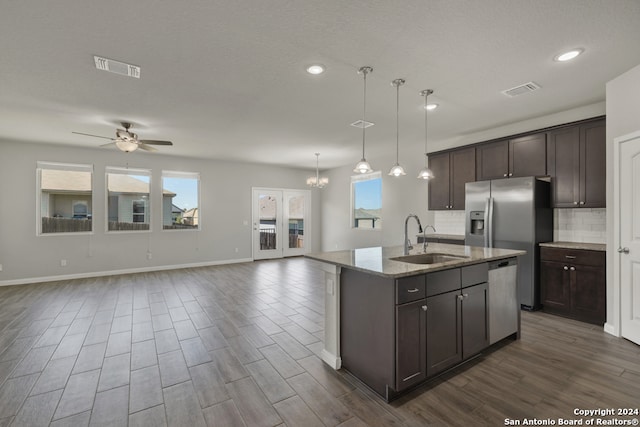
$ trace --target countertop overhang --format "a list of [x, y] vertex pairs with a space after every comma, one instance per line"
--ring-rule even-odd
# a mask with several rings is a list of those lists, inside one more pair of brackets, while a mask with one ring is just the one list
[[[389, 278], [397, 278], [427, 273], [496, 260], [509, 258], [526, 254], [526, 251], [494, 248], [488, 248], [436, 243], [429, 243], [426, 253], [438, 253], [466, 257], [445, 262], [430, 264], [415, 264], [389, 259], [403, 256], [403, 246], [381, 247], [373, 247], [338, 251], [311, 253], [305, 255], [305, 257], [318, 261], [381, 276]], [[422, 245], [418, 244], [410, 251], [409, 255], [423, 254]]]

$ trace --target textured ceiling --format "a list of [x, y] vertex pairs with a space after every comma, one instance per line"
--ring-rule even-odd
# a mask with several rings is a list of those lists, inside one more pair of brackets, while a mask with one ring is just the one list
[[[606, 82], [640, 63], [640, 1], [634, 0], [350, 0], [298, 1], [194, 0], [190, 2], [66, 0], [45, 3], [33, 0], [3, 0], [0, 15], [0, 139], [95, 147], [106, 141], [72, 134], [72, 131], [112, 136], [119, 121], [131, 121], [142, 139], [172, 139], [175, 147], [160, 147], [161, 153], [144, 155], [178, 155], [310, 167], [316, 166], [314, 152], [320, 152], [321, 168], [354, 163], [360, 158], [361, 131], [348, 125], [362, 116], [362, 77], [355, 71], [366, 64], [375, 69], [368, 79], [368, 120], [377, 124], [367, 131], [367, 156], [395, 156], [395, 90], [389, 83], [397, 77], [407, 79], [400, 93], [400, 158], [422, 154], [424, 141], [424, 115], [419, 91], [428, 87], [436, 90], [430, 100], [442, 106], [429, 115], [429, 141], [438, 141], [603, 101]], [[141, 80], [99, 71], [94, 67], [93, 54], [141, 66]], [[500, 91], [533, 80], [543, 89], [515, 98], [506, 98]], [[556, 54], [573, 47], [584, 47], [586, 52], [571, 63], [556, 63], [552, 59]], [[322, 76], [309, 76], [304, 68], [315, 61], [325, 64], [328, 70]]]

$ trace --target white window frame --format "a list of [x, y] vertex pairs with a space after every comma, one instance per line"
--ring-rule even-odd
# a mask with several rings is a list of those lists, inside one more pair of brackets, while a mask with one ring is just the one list
[[[108, 165], [105, 169], [105, 210], [104, 214], [105, 224], [105, 233], [112, 234], [141, 233], [150, 233], [153, 229], [153, 211], [151, 202], [153, 190], [153, 175], [151, 169], [114, 167]], [[149, 229], [145, 230], [109, 230], [109, 174], [134, 175], [141, 176], [145, 176], [149, 178], [149, 191], [147, 196], [147, 200], [145, 204], [145, 218], [148, 218]], [[133, 199], [136, 200], [145, 200], [143, 199]], [[132, 210], [133, 208], [133, 200], [132, 202]]]
[[[51, 170], [73, 171], [80, 172], [87, 172], [91, 174], [91, 207], [95, 206], [95, 197], [93, 173], [94, 173], [94, 166], [91, 164], [84, 164], [64, 163], [44, 161], [36, 161], [36, 236], [48, 236], [89, 235], [94, 234], [95, 227], [92, 220], [91, 231], [66, 232], [52, 233], [42, 233], [42, 190], [41, 186], [42, 174], [42, 170], [46, 169]], [[92, 218], [93, 216], [93, 208], [92, 210]]]
[[[378, 227], [372, 228], [366, 228], [356, 227], [355, 222], [355, 184], [359, 182], [368, 181], [378, 179], [380, 179], [382, 184], [382, 171], [375, 171], [367, 174], [362, 174], [351, 176], [350, 185], [350, 194], [351, 198], [350, 209], [350, 228], [354, 230], [371, 231], [378, 231], [382, 230], [382, 224]], [[380, 210], [381, 214], [380, 217], [380, 221], [383, 221], [382, 214], [382, 187], [381, 185], [380, 195], [381, 203]]]
[[163, 170], [161, 173], [161, 186], [162, 198], [164, 193], [164, 178], [194, 179], [197, 183], [197, 199], [198, 219], [198, 223], [197, 227], [181, 229], [164, 229], [164, 209], [162, 209], [161, 216], [161, 230], [168, 232], [189, 232], [200, 231], [202, 227], [202, 223], [201, 194], [201, 181], [199, 172], [176, 171], [168, 170]]

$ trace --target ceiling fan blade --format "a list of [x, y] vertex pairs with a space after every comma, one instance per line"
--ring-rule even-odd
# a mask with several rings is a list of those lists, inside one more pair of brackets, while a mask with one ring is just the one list
[[98, 147], [104, 147], [115, 146], [116, 144], [116, 142], [110, 142], [112, 143], [103, 144]]
[[170, 141], [154, 140], [139, 140], [140, 143], [151, 145], [158, 145], [171, 146], [174, 144]]
[[159, 151], [155, 148], [147, 145], [146, 144], [139, 141], [138, 147], [143, 150], [150, 152], [155, 152]]
[[81, 135], [93, 137], [107, 139], [112, 140], [115, 138], [101, 136], [90, 134], [77, 132], [73, 132], [71, 133]]

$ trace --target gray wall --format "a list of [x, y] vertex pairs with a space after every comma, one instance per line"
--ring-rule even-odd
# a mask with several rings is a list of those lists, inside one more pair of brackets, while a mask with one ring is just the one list
[[[178, 157], [160, 154], [136, 153], [126, 154], [115, 150], [66, 147], [0, 140], [0, 193], [3, 201], [0, 207], [0, 263], [4, 267], [0, 274], [0, 283], [17, 283], [60, 276], [87, 275], [112, 271], [161, 268], [165, 266], [223, 262], [251, 258], [251, 187], [264, 187], [306, 189], [305, 181], [310, 172], [298, 169]], [[148, 233], [105, 233], [105, 166], [123, 167], [128, 166], [134, 168], [147, 168], [153, 170], [152, 194], [160, 194], [161, 170], [201, 172], [201, 231], [162, 231], [160, 198], [152, 198], [153, 231]], [[90, 235], [36, 235], [36, 161], [89, 164], [94, 164], [94, 200], [93, 211], [94, 233]], [[313, 250], [318, 250], [320, 245], [320, 216], [318, 190], [312, 190], [313, 221], [312, 226]], [[60, 259], [67, 259], [67, 267], [60, 267]], [[147, 259], [148, 249], [152, 254], [152, 260]]]
[[[607, 84], [606, 92], [607, 130], [607, 205], [613, 208], [613, 178], [614, 174], [613, 151], [613, 139], [640, 130], [640, 64]], [[613, 223], [613, 209], [607, 209], [607, 327], [607, 331], [619, 336], [619, 301], [614, 301], [614, 289], [619, 290], [619, 284], [613, 282], [613, 274], [614, 268], [620, 268], [613, 263], [613, 251], [617, 249], [613, 245], [614, 228]]]

